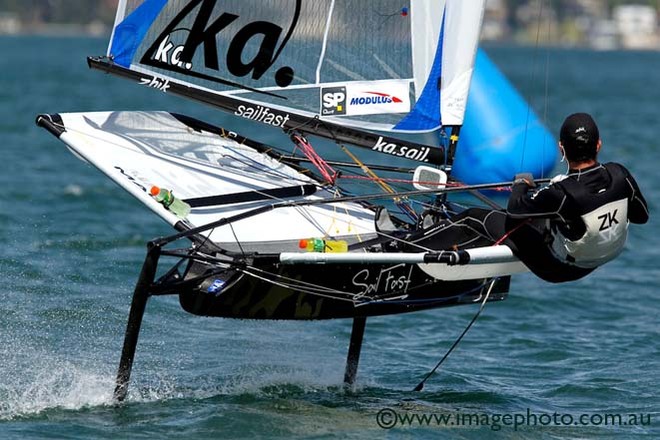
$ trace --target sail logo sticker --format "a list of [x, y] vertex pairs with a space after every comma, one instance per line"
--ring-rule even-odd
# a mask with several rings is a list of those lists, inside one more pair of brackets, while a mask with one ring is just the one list
[[321, 115], [325, 116], [334, 115], [346, 115], [346, 87], [333, 87], [331, 88], [321, 88]]
[[[250, 77], [257, 82], [274, 67], [297, 26], [301, 10], [302, 0], [296, 0], [291, 8], [280, 5], [282, 13], [277, 15], [288, 25], [288, 29], [270, 21], [262, 20], [247, 22], [238, 15], [220, 9], [216, 0], [192, 0], [183, 6], [145, 52], [140, 61], [144, 65], [197, 77], [201, 79], [241, 88], [245, 86], [223, 78], [213, 72], [222, 72], [238, 78]], [[289, 66], [280, 66], [274, 73], [274, 83], [280, 87], [289, 87], [295, 76], [295, 71]], [[219, 43], [224, 43], [224, 56], [220, 53]], [[179, 2], [174, 2], [172, 8], [180, 7]], [[287, 9], [292, 9], [290, 15], [286, 13]], [[193, 59], [196, 55], [196, 63], [193, 67]], [[265, 85], [273, 84], [268, 80]], [[224, 59], [224, 66], [219, 62]]]
[[161, 63], [178, 66], [177, 67], [187, 70], [191, 70], [193, 67], [192, 63], [183, 63], [180, 58], [181, 54], [184, 49], [184, 45], [175, 46], [171, 41], [170, 36], [166, 36], [158, 47], [154, 59]]
[[408, 113], [411, 108], [411, 102], [409, 96], [410, 84], [409, 80], [388, 80], [386, 81], [360, 82], [350, 83], [342, 87], [329, 87], [321, 88], [321, 95], [320, 116], [349, 116], [394, 113]]
[[347, 84], [345, 88], [345, 113], [341, 113], [350, 116], [379, 114], [400, 113], [405, 114], [409, 112], [411, 108], [410, 91], [410, 82], [407, 80], [386, 80], [388, 81], [356, 82]]
[[384, 138], [380, 136], [376, 144], [372, 148], [372, 150], [398, 157], [403, 157], [412, 160], [423, 162], [429, 162], [429, 154], [431, 151], [431, 147], [423, 147], [403, 146], [393, 143], [385, 142]]
[[402, 96], [407, 96], [407, 89], [404, 95], [400, 93], [396, 94], [392, 93], [371, 91], [361, 91], [355, 93], [351, 93], [347, 105], [346, 114], [351, 115], [363, 115], [389, 113], [408, 113], [410, 110], [410, 102], [407, 98], [405, 102]]
[[284, 127], [290, 118], [290, 114], [277, 114], [272, 112], [270, 108], [258, 105], [254, 107], [243, 105], [239, 105], [237, 109], [234, 113], [237, 116], [278, 127]]
[[148, 78], [140, 78], [140, 85], [144, 85], [149, 87], [154, 88], [163, 92], [167, 92], [170, 87], [170, 83], [168, 79], [159, 78], [155, 76], [150, 79]]
[[350, 102], [351, 105], [361, 105], [382, 104], [399, 103], [404, 102], [399, 98], [385, 93], [373, 92], [363, 92], [364, 96], [357, 97], [353, 97]]
[[127, 178], [130, 182], [138, 187], [146, 193], [150, 193], [147, 189], [148, 184], [146, 179], [141, 177], [137, 172], [133, 170], [125, 171], [122, 167], [114, 166], [114, 170], [115, 169], [122, 175]]

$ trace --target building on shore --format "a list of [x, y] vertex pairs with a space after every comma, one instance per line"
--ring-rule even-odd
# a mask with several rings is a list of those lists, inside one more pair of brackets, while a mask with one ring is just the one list
[[19, 33], [21, 30], [21, 22], [17, 14], [9, 12], [0, 12], [0, 35], [7, 34], [11, 35]]
[[620, 43], [622, 48], [627, 49], [653, 49], [660, 50], [660, 38], [658, 26], [658, 14], [656, 9], [648, 5], [634, 4], [617, 6], [613, 11], [613, 19], [620, 37]]
[[604, 0], [577, 0], [554, 2], [543, 0], [487, 0], [482, 33], [482, 39], [488, 41], [514, 41], [521, 44], [546, 44], [550, 45], [588, 47], [600, 50], [628, 49], [633, 50], [660, 50], [660, 30], [658, 19], [660, 4], [652, 6], [642, 0], [637, 0], [637, 4], [633, 3], [620, 4], [610, 8], [609, 3]]
[[[613, 2], [604, 0], [487, 0], [481, 36], [483, 40], [532, 45], [545, 45], [571, 47], [588, 47], [600, 50], [631, 49], [636, 50], [660, 50], [660, 28], [658, 23], [660, 0], [654, 0], [655, 7], [647, 0], [631, 0]], [[71, 35], [84, 34], [102, 36], [110, 33], [118, 0], [34, 0], [21, 2], [12, 0], [0, 0], [0, 34], [18, 34]]]

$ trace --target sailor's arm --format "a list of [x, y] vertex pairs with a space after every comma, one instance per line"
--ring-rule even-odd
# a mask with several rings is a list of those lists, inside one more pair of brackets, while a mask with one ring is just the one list
[[630, 188], [628, 218], [630, 222], [638, 224], [643, 224], [647, 222], [649, 218], [649, 213], [647, 203], [642, 194], [635, 180], [629, 172], [626, 170], [626, 180]]
[[529, 191], [532, 189], [526, 182], [517, 180], [512, 187], [512, 193], [507, 206], [507, 214], [513, 218], [551, 218], [560, 216], [559, 212], [564, 201], [565, 196], [562, 191], [551, 185], [542, 188], [534, 191]]

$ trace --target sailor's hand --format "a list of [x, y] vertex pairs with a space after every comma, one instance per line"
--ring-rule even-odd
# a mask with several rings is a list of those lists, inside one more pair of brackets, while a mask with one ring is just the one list
[[568, 176], [564, 174], [559, 174], [557, 175], [551, 179], [550, 183], [552, 184], [560, 182], [565, 179], [569, 177]]
[[521, 183], [523, 183], [527, 185], [527, 186], [531, 188], [535, 188], [536, 186], [533, 175], [530, 173], [518, 173], [517, 175], [516, 173], [513, 183], [515, 185]]

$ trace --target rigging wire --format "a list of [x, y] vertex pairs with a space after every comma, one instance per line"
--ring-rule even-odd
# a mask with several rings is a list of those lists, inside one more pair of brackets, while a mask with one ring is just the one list
[[421, 391], [423, 388], [427, 380], [432, 376], [458, 345], [480, 315], [485, 305], [489, 298], [493, 288], [499, 278], [493, 278], [477, 312], [464, 330], [437, 364], [422, 380], [412, 391]]
[[291, 138], [297, 149], [298, 149], [308, 158], [321, 174], [327, 183], [334, 185], [339, 173], [332, 168], [315, 150], [311, 144], [300, 134], [292, 133]]
[[[549, 94], [549, 80], [550, 52], [550, 48], [546, 46], [546, 54], [545, 77], [544, 104], [543, 124], [547, 126], [548, 118]], [[545, 158], [545, 152], [546, 146], [547, 136], [543, 136], [542, 149], [542, 157]], [[551, 24], [550, 20], [547, 20], [548, 25], [547, 32], [547, 38], [549, 42], [551, 35]], [[541, 173], [541, 178], [545, 177], [544, 173], [544, 169], [542, 166]]]
[[[461, 298], [479, 291], [483, 291], [489, 284], [487, 281], [465, 291], [441, 298], [429, 298], [407, 299], [408, 294], [404, 291], [396, 291], [381, 295], [372, 297], [366, 297], [364, 293], [355, 293], [343, 290], [339, 290], [289, 277], [280, 274], [267, 271], [254, 266], [249, 266], [249, 268], [244, 267], [238, 269], [241, 273], [254, 278], [280, 287], [323, 298], [353, 303], [354, 307], [359, 307], [385, 303], [402, 305], [427, 304], [443, 303]], [[474, 302], [480, 301], [481, 295], [474, 300]], [[430, 282], [422, 285], [432, 284], [434, 282]], [[487, 294], [490, 295], [490, 288]]]
[[[410, 179], [390, 178], [386, 178], [378, 177], [374, 178], [366, 176], [355, 176], [339, 176], [339, 179], [348, 179], [372, 181], [381, 181], [385, 183], [404, 183], [412, 185], [415, 184], [430, 185], [434, 185], [439, 186], [437, 181], [418, 181]], [[441, 185], [443, 186], [450, 187], [462, 187], [467, 185], [461, 182], [454, 181], [452, 182], [447, 182]], [[511, 191], [511, 186], [502, 186], [500, 187], [489, 188], [489, 190], [496, 191]], [[393, 194], [396, 193], [392, 191], [387, 191]]]
[[[371, 305], [375, 303], [382, 303], [386, 301], [389, 304], [401, 304], [405, 305], [408, 304], [412, 305], [417, 304], [422, 304], [427, 305], [441, 303], [445, 303], [449, 301], [460, 299], [460, 298], [483, 290], [489, 283], [487, 281], [471, 289], [450, 296], [439, 298], [399, 299], [395, 297], [391, 299], [388, 298], [376, 297], [371, 300], [355, 305], [358, 306], [362, 306]], [[427, 283], [418, 285], [421, 286], [432, 285], [433, 281]], [[482, 296], [478, 296], [475, 301], [479, 301]]]
[[[366, 175], [386, 192], [386, 193], [395, 194], [394, 189], [382, 179], [357, 157], [344, 145], [340, 144], [340, 148], [361, 168]], [[418, 215], [409, 204], [406, 198], [395, 197], [393, 200], [396, 205], [415, 223], [418, 219]], [[356, 178], [365, 176], [352, 176]]]
[[[224, 146], [224, 148], [231, 149], [234, 155], [224, 154], [223, 157], [234, 161], [244, 166], [243, 167], [234, 165], [227, 163], [222, 164], [223, 168], [234, 170], [240, 172], [245, 173], [247, 167], [256, 171], [263, 171], [255, 166], [259, 162], [244, 152], [256, 152], [256, 150], [248, 145], [234, 141], [237, 144], [230, 147]], [[188, 157], [184, 158], [170, 152], [166, 152], [151, 146], [137, 139], [140, 143], [141, 148], [147, 148], [154, 157], [179, 164], [180, 160], [192, 161], [207, 166], [216, 166], [218, 165], [205, 161], [198, 161]], [[333, 217], [331, 215], [315, 209], [315, 216], [310, 215], [307, 211], [309, 209], [301, 206], [295, 206], [294, 209], [304, 218], [314, 226], [320, 233], [324, 233], [325, 229], [317, 220], [319, 216]], [[297, 182], [304, 183], [310, 182], [307, 180], [288, 175], [277, 170], [271, 170], [264, 173], [273, 177], [290, 179]], [[67, 131], [78, 133], [96, 140], [97, 136], [84, 131], [69, 127], [53, 122], [53, 124]], [[254, 189], [253, 191], [261, 195], [266, 199], [270, 199], [277, 202], [286, 200]], [[105, 142], [120, 147], [124, 145], [106, 139], [97, 138]], [[208, 234], [206, 238], [209, 239], [213, 232], [217, 228], [213, 228]], [[226, 139], [232, 139], [229, 137], [223, 137]], [[263, 174], [259, 177], [263, 178]]]
[[245, 257], [246, 254], [237, 236], [232, 223], [227, 224], [230, 228], [236, 243], [240, 250], [241, 254]]
[[[536, 82], [536, 74], [538, 66], [538, 56], [540, 44], [540, 37], [544, 10], [545, 0], [539, 0], [538, 22], [531, 71], [531, 81], [532, 87]], [[525, 155], [527, 146], [527, 139], [529, 128], [529, 122], [532, 110], [532, 93], [530, 89], [527, 99], [527, 110], [524, 134], [523, 137], [523, 145], [520, 164], [520, 172], [525, 171], [524, 166]], [[545, 82], [544, 99], [544, 110], [543, 123], [547, 124], [548, 91], [549, 77], [549, 48], [546, 48]], [[545, 136], [544, 136], [542, 148], [543, 157], [545, 157]], [[550, 20], [548, 20], [548, 38], [550, 34]], [[542, 167], [541, 172], [541, 177], [544, 178], [544, 171]]]

